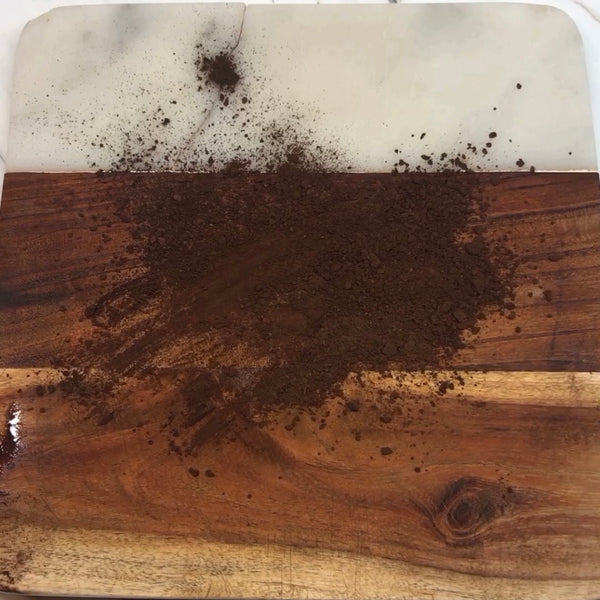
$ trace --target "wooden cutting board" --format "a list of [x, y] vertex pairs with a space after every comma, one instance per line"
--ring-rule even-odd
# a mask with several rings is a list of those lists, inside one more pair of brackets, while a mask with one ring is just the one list
[[[57, 10], [29, 25], [20, 44], [8, 162], [0, 214], [0, 581], [1, 590], [29, 593], [172, 597], [337, 598], [596, 598], [600, 584], [600, 198], [579, 35], [563, 14], [543, 7], [513, 5], [314, 7], [244, 7], [240, 5], [132, 6]], [[112, 393], [84, 385], [64, 356], [76, 356], [97, 333], [90, 307], [113, 288], [115, 275], [133, 281], [142, 267], [128, 248], [139, 242], [121, 208], [133, 194], [148, 194], [166, 177], [185, 190], [199, 175], [156, 171], [207, 169], [206, 146], [218, 164], [244, 154], [268, 162], [272, 148], [260, 156], [251, 144], [274, 124], [320, 146], [335, 140], [336, 154], [352, 172], [390, 170], [398, 154], [425, 171], [437, 169], [424, 158], [452, 149], [459, 154], [477, 142], [469, 160], [489, 204], [489, 237], [507, 239], [519, 261], [513, 316], [483, 320], [471, 344], [437, 372], [365, 371], [342, 382], [345, 394], [360, 400], [360, 410], [333, 397], [307, 415], [276, 407], [266, 425], [228, 431], [228, 422], [204, 415], [185, 423], [177, 387], [188, 363], [172, 361], [169, 373], [127, 376]], [[222, 94], [205, 85], [197, 57], [225, 50], [235, 54], [244, 94]], [[245, 358], [230, 366], [247, 375], [259, 366]], [[233, 117], [249, 104], [246, 129]]]

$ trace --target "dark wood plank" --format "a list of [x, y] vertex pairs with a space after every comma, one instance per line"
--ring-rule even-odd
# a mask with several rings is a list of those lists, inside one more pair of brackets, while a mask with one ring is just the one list
[[[116, 215], [117, 201], [130, 193], [144, 193], [139, 188], [139, 177], [152, 186], [152, 175], [123, 174], [101, 177], [91, 174], [24, 174], [6, 176], [0, 223], [0, 301], [0, 323], [4, 338], [11, 341], [0, 351], [5, 366], [46, 365], [67, 346], [76, 351], [78, 340], [90, 334], [90, 324], [82, 318], [86, 307], [116, 280], [136, 275], [140, 259], [123, 251], [130, 242], [128, 225]], [[491, 237], [507, 236], [521, 263], [519, 267], [515, 320], [497, 319], [485, 321], [471, 349], [454, 358], [457, 367], [527, 370], [598, 370], [600, 359], [600, 217], [598, 175], [561, 173], [528, 175], [508, 174], [485, 174], [486, 193], [491, 200]], [[553, 294], [549, 303], [543, 295], [547, 289]], [[189, 175], [171, 175], [184, 181]], [[519, 335], [514, 332], [517, 326], [523, 330]]]

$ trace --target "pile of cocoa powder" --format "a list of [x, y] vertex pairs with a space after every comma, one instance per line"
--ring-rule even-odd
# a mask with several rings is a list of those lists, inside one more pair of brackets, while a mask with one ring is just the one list
[[216, 380], [233, 379], [236, 397], [257, 414], [276, 408], [316, 406], [333, 393], [349, 373], [364, 370], [414, 370], [443, 368], [478, 330], [478, 321], [491, 313], [511, 308], [513, 257], [509, 251], [486, 240], [486, 201], [481, 192], [482, 175], [449, 170], [437, 173], [344, 174], [320, 172], [288, 163], [272, 173], [250, 173], [236, 168], [212, 174], [121, 174], [131, 180], [117, 200], [121, 218], [130, 225], [135, 242], [127, 250], [138, 254], [144, 267], [140, 275], [122, 281], [85, 311], [100, 333], [85, 349], [83, 360], [117, 378], [175, 368], [187, 373], [187, 388], [192, 389], [197, 375], [203, 388], [216, 386]]
[[[368, 370], [433, 371], [451, 366], [453, 357], [478, 334], [480, 321], [494, 313], [513, 310], [515, 256], [486, 235], [488, 206], [483, 193], [486, 175], [468, 170], [470, 155], [489, 154], [496, 131], [486, 135], [486, 142], [436, 156], [424, 151], [421, 164], [408, 165], [397, 148], [390, 163], [393, 173], [346, 173], [334, 146], [317, 145], [295, 131], [293, 124], [271, 123], [267, 106], [252, 156], [242, 156], [227, 164], [206, 149], [191, 173], [129, 173], [156, 164], [157, 140], [140, 155], [125, 149], [109, 179], [121, 182], [109, 188], [120, 218], [129, 227], [132, 240], [123, 251], [127, 258], [136, 257], [140, 268], [123, 272], [109, 290], [86, 308], [84, 317], [94, 325], [93, 338], [85, 340], [77, 356], [68, 358], [64, 385], [89, 386], [89, 372], [103, 375], [92, 387], [106, 390], [131, 377], [149, 377], [175, 373], [174, 405], [162, 427], [169, 431], [171, 450], [181, 451], [180, 430], [190, 430], [189, 447], [195, 447], [200, 438], [231, 424], [232, 415], [241, 415], [246, 422], [258, 422], [275, 409], [312, 410], [331, 396], [341, 397], [341, 384], [350, 374]], [[251, 99], [244, 94], [244, 77], [229, 49], [207, 56], [199, 44], [195, 61], [198, 89], [210, 89], [219, 111], [236, 101], [241, 116]], [[136, 139], [153, 140], [154, 125]], [[441, 381], [438, 394], [444, 394], [453, 382]], [[247, 171], [248, 165], [260, 165], [260, 172]], [[113, 418], [109, 402], [103, 411]]]

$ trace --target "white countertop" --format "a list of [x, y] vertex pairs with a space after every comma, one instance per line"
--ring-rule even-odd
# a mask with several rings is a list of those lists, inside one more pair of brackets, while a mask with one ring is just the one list
[[[65, 7], [30, 22], [23, 34], [16, 56], [6, 168], [12, 172], [45, 172], [110, 170], [125, 165], [135, 170], [208, 171], [235, 160], [248, 161], [251, 168], [262, 170], [281, 152], [281, 144], [309, 145], [331, 169], [358, 172], [389, 172], [396, 162], [432, 172], [440, 168], [441, 155], [461, 155], [470, 169], [485, 171], [595, 171], [597, 163], [582, 38], [572, 20], [562, 10], [542, 5], [485, 3], [474, 4], [260, 5], [200, 4]], [[197, 77], [198, 43], [204, 55], [212, 55], [233, 47], [241, 78], [234, 92], [223, 97], [223, 89]]]

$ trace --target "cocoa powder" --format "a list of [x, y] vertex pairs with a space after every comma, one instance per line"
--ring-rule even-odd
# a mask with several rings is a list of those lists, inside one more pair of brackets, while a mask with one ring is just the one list
[[[210, 174], [117, 174], [128, 182], [115, 188], [121, 219], [130, 224], [135, 242], [128, 250], [139, 254], [144, 268], [139, 276], [124, 280], [86, 309], [85, 317], [93, 322], [98, 334], [82, 351], [80, 362], [119, 378], [176, 369], [186, 374], [180, 387], [182, 415], [172, 414], [171, 427], [191, 427], [228, 402], [252, 419], [280, 407], [304, 408], [321, 404], [352, 371], [389, 369], [414, 370], [443, 368], [477, 328], [478, 321], [493, 312], [499, 312], [513, 295], [511, 279], [514, 257], [505, 249], [486, 240], [486, 202], [481, 192], [482, 175], [460, 172], [381, 174], [348, 174], [317, 172], [287, 164], [274, 173], [249, 173], [236, 169]], [[349, 398], [349, 411], [360, 407]]]
[[[105, 395], [123, 380], [171, 374], [177, 384], [161, 429], [169, 435], [169, 450], [179, 455], [191, 454], [210, 437], [228, 435], [237, 419], [258, 425], [274, 410], [285, 409], [285, 429], [293, 431], [301, 411], [314, 409], [329, 397], [342, 395], [340, 385], [352, 372], [397, 370], [438, 370], [452, 364], [452, 357], [478, 334], [480, 320], [512, 307], [515, 257], [498, 242], [492, 244], [487, 235], [487, 204], [482, 192], [486, 175], [470, 172], [471, 160], [481, 162], [472, 168], [490, 167], [497, 131], [488, 131], [483, 142], [439, 154], [429, 149], [425, 131], [415, 133], [423, 147], [419, 159], [407, 160], [401, 142], [388, 164], [394, 173], [344, 173], [352, 162], [339, 154], [334, 144], [313, 144], [305, 113], [292, 106], [289, 119], [272, 115], [276, 97], [261, 106], [259, 122], [250, 123], [245, 109], [256, 102], [244, 87], [255, 75], [235, 52], [239, 39], [232, 45], [210, 54], [200, 43], [194, 48], [198, 91], [208, 92], [211, 104], [198, 123], [198, 133], [209, 129], [211, 115], [234, 122], [251, 149], [237, 150], [225, 133], [211, 133], [192, 153], [163, 144], [156, 131], [171, 127], [171, 117], [158, 108], [147, 124], [148, 130], [125, 131], [127, 142], [113, 163], [110, 190], [122, 221], [129, 224], [134, 243], [128, 243], [124, 254], [138, 258], [140, 269], [117, 271], [117, 282], [86, 308], [83, 318], [95, 325], [92, 339], [84, 340], [77, 356], [66, 357], [60, 390], [88, 406], [95, 394]], [[457, 375], [454, 380], [432, 381], [435, 397], [442, 397], [463, 379]], [[360, 413], [365, 407], [354, 397], [342, 400], [345, 414]], [[112, 404], [101, 399], [95, 402], [100, 421], [113, 416]], [[202, 171], [193, 173], [128, 173], [158, 169]], [[385, 425], [393, 420], [387, 412], [380, 416]], [[194, 467], [189, 473], [196, 478], [201, 471]], [[116, 255], [115, 266], [126, 262]], [[401, 403], [398, 393], [389, 402]]]
[[201, 72], [205, 74], [209, 82], [225, 90], [233, 90], [240, 79], [240, 75], [238, 73], [232, 56], [228, 53], [222, 52], [212, 57], [208, 56], [203, 56], [197, 60], [197, 65]]

